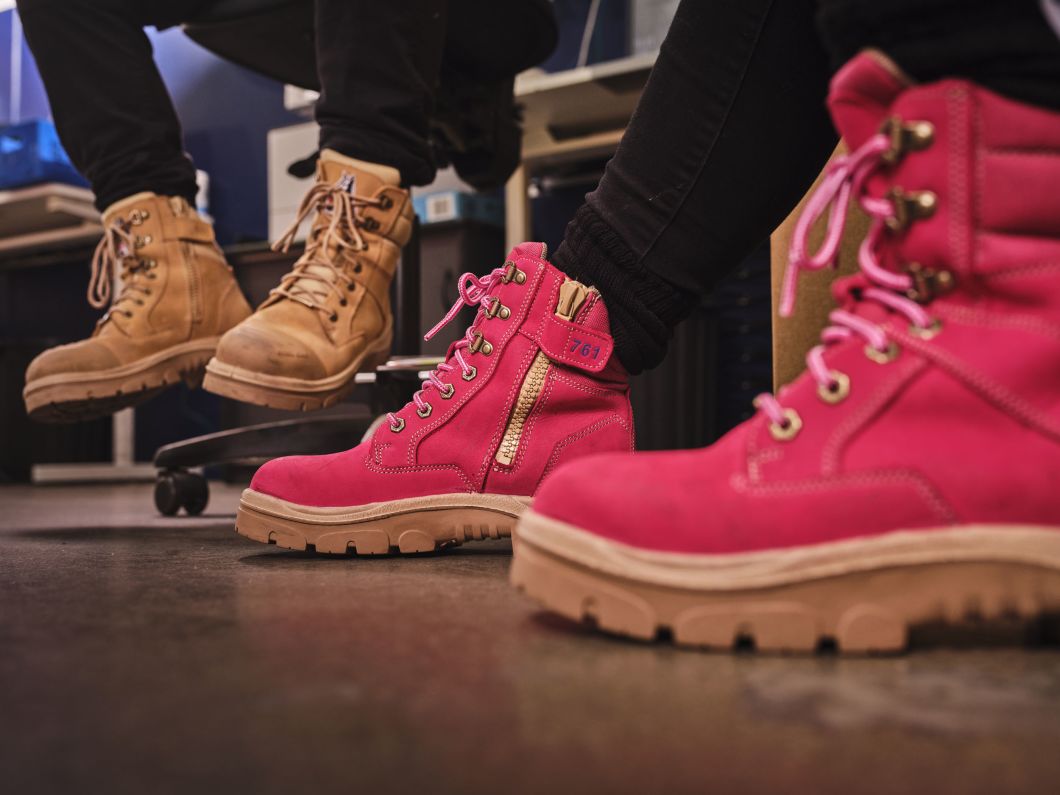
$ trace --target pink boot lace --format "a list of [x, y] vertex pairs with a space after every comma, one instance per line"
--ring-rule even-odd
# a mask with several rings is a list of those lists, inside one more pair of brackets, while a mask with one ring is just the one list
[[[935, 320], [920, 305], [906, 296], [914, 287], [911, 275], [886, 270], [877, 260], [876, 250], [888, 223], [897, 213], [894, 200], [865, 195], [866, 181], [879, 167], [893, 142], [883, 133], [878, 133], [851, 154], [839, 158], [830, 166], [823, 182], [810, 198], [795, 227], [782, 289], [780, 315], [788, 318], [793, 312], [799, 273], [803, 270], [813, 271], [835, 266], [851, 197], [856, 196], [860, 205], [871, 218], [870, 228], [858, 251], [858, 265], [873, 286], [864, 289], [855, 300], [874, 301], [906, 317], [915, 329], [927, 332], [936, 328]], [[807, 357], [808, 368], [820, 391], [835, 394], [841, 387], [842, 375], [829, 369], [823, 357], [828, 346], [858, 336], [867, 341], [866, 353], [883, 361], [892, 357], [895, 351], [884, 328], [847, 310], [837, 309], [828, 316], [832, 324], [821, 334], [822, 343], [811, 350]], [[765, 393], [756, 398], [755, 404], [779, 430], [789, 430], [797, 418], [771, 394]], [[813, 224], [828, 211], [825, 240], [816, 252], [810, 253], [808, 240]]]
[[[444, 399], [451, 397], [455, 388], [441, 379], [443, 375], [459, 370], [465, 380], [473, 380], [478, 370], [465, 359], [463, 352], [474, 344], [476, 328], [485, 315], [491, 304], [490, 295], [494, 287], [502, 281], [508, 269], [500, 266], [481, 278], [472, 273], [463, 273], [458, 282], [459, 298], [438, 324], [424, 335], [424, 340], [430, 340], [455, 317], [464, 306], [480, 306], [474, 321], [467, 329], [464, 336], [451, 344], [445, 361], [439, 364], [426, 380], [423, 388], [415, 393], [412, 401], [421, 417], [429, 416], [432, 407], [423, 397], [433, 387]], [[397, 431], [404, 427], [404, 421], [392, 411], [386, 415], [391, 429]]]

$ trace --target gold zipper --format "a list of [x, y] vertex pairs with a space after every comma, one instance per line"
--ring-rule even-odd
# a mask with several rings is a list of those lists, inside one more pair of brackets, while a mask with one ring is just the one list
[[[550, 364], [550, 360], [543, 351], [538, 351], [524, 379], [500, 444], [495, 457], [496, 462], [502, 465], [509, 466], [514, 462], [527, 420], [544, 386]], [[587, 298], [594, 290], [578, 282], [567, 280], [561, 286], [555, 314], [566, 320], [572, 320]]]

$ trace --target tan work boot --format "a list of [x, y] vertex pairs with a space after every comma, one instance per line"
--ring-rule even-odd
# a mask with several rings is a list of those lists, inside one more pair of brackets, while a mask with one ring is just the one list
[[388, 359], [392, 338], [389, 288], [401, 250], [411, 234], [413, 211], [409, 193], [400, 187], [397, 169], [358, 161], [324, 149], [318, 162], [317, 182], [304, 199], [294, 223], [273, 248], [287, 251], [305, 217], [316, 211], [304, 253], [255, 314], [225, 335], [208, 366], [204, 389], [242, 401], [283, 409], [312, 410], [332, 405], [352, 389], [355, 373], [374, 368]]
[[250, 314], [250, 309], [215, 241], [213, 228], [182, 198], [142, 192], [109, 206], [103, 213], [104, 235], [93, 258], [88, 300], [98, 310], [110, 305], [89, 339], [49, 349], [34, 359], [27, 370], [24, 397], [27, 413], [34, 419], [52, 422], [70, 422], [98, 417], [140, 403], [182, 379], [196, 386], [223, 333]]

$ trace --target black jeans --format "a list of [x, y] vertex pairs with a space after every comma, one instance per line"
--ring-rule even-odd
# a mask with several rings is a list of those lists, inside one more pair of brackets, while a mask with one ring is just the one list
[[660, 363], [673, 329], [705, 293], [767, 238], [814, 180], [837, 141], [824, 104], [830, 73], [862, 48], [874, 46], [886, 51], [905, 71], [922, 81], [960, 75], [1016, 99], [1060, 110], [1060, 42], [1032, 0], [683, 0], [634, 116], [601, 181], [569, 225], [554, 260], [567, 274], [599, 286], [607, 301], [619, 357], [632, 373]]
[[[139, 191], [195, 198], [195, 168], [184, 152], [179, 121], [152, 57], [151, 45], [142, 28], [147, 25], [163, 27], [194, 19], [215, 0], [18, 0], [18, 9], [49, 98], [59, 135], [76, 168], [91, 182], [100, 209]], [[321, 126], [320, 146], [353, 157], [398, 168], [406, 184], [428, 184], [436, 173], [428, 142], [428, 127], [443, 61], [455, 79], [485, 79], [512, 66], [515, 50], [498, 33], [507, 17], [541, 1], [521, 0], [520, 7], [494, 10], [493, 0], [315, 0], [317, 64], [322, 90], [316, 113]]]

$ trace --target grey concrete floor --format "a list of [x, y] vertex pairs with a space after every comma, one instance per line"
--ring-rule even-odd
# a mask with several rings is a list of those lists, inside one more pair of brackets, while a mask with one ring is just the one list
[[897, 659], [794, 658], [696, 653], [603, 638], [539, 613], [506, 585], [511, 546], [495, 542], [416, 559], [321, 558], [254, 545], [231, 532], [237, 488], [215, 486], [209, 516], [167, 520], [154, 514], [149, 486], [0, 488], [0, 792], [80, 792], [767, 793], [981, 793], [1058, 792], [1060, 778], [1060, 653], [1054, 648], [927, 648]]

